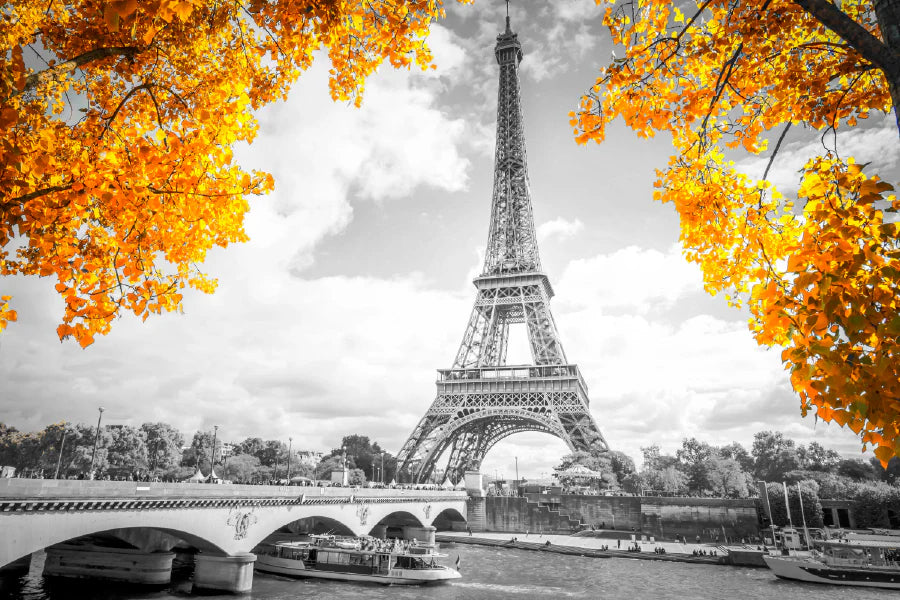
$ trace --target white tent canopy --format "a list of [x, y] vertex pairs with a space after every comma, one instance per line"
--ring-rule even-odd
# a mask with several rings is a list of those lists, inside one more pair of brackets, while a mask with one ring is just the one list
[[196, 473], [190, 477], [184, 480], [184, 482], [202, 482], [206, 480], [206, 476], [202, 472], [198, 466]]
[[450, 480], [449, 477], [447, 477], [441, 487], [445, 490], [452, 490], [453, 488], [453, 484]]

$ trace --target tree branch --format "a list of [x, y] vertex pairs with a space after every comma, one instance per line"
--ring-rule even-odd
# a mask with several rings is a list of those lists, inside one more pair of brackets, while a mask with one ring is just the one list
[[790, 120], [786, 125], [777, 141], [776, 145], [766, 167], [765, 171], [762, 177], [763, 181], [766, 179], [771, 168], [775, 158], [786, 135], [791, 126]]
[[72, 59], [65, 61], [54, 66], [32, 74], [27, 77], [24, 88], [11, 94], [6, 100], [31, 90], [43, 83], [69, 73], [87, 64], [97, 60], [114, 56], [132, 57], [141, 51], [138, 47], [105, 47], [88, 51]]
[[900, 57], [885, 44], [875, 36], [833, 4], [827, 0], [793, 0], [804, 10], [844, 40], [867, 60], [876, 65], [887, 74], [895, 76], [900, 73]]
[[53, 186], [33, 191], [11, 199], [0, 204], [4, 209], [7, 206], [11, 207], [17, 204], [21, 204], [33, 199], [38, 198], [52, 193], [69, 190], [73, 185], [70, 183], [62, 186]]

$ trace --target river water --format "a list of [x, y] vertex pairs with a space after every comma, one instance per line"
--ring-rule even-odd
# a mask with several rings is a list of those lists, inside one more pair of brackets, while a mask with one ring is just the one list
[[[258, 600], [290, 600], [301, 599], [358, 600], [393, 599], [404, 600], [480, 600], [541, 598], [546, 599], [603, 599], [653, 600], [657, 599], [716, 600], [772, 599], [783, 600], [859, 600], [900, 598], [900, 594], [887, 591], [789, 582], [776, 579], [768, 570], [629, 559], [599, 559], [512, 549], [460, 545], [441, 550], [448, 554], [445, 564], [452, 564], [460, 556], [463, 579], [436, 587], [386, 587], [378, 585], [291, 579], [255, 573], [252, 593], [239, 598]], [[144, 591], [85, 582], [44, 580], [40, 575], [44, 553], [36, 553], [29, 574], [17, 580], [6, 580], [0, 590], [0, 598], [34, 600], [68, 600], [87, 598], [99, 600], [138, 599], [168, 600], [190, 598], [190, 581], [182, 580], [163, 590]], [[234, 595], [203, 597], [235, 600]]]

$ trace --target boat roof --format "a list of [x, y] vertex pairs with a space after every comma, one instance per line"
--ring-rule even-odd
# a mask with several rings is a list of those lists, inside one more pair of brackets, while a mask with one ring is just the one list
[[[449, 556], [446, 554], [442, 554], [427, 546], [410, 546], [402, 550], [395, 551], [392, 545], [388, 542], [388, 547], [381, 549], [344, 548], [339, 546], [329, 546], [326, 548], [315, 546], [318, 548], [330, 551], [338, 551], [369, 554], [389, 554], [419, 557], [436, 557], [440, 558]], [[274, 546], [298, 549], [303, 549], [313, 547], [312, 541], [282, 541], [274, 544]], [[315, 537], [335, 537], [333, 536], [312, 536]]]
[[306, 541], [282, 541], [274, 544], [275, 546], [290, 547], [296, 547], [298, 548], [310, 546], [310, 542]]
[[852, 547], [857, 548], [864, 548], [868, 547], [875, 548], [900, 548], [900, 540], [893, 541], [883, 540], [854, 540], [823, 540], [816, 543], [828, 546]]

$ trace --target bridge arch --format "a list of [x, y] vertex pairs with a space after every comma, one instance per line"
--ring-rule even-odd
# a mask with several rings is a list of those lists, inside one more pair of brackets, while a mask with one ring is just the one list
[[115, 538], [143, 551], [169, 550], [179, 543], [183, 542], [199, 550], [215, 554], [225, 554], [226, 550], [223, 545], [200, 534], [172, 526], [171, 522], [164, 524], [162, 518], [159, 523], [142, 525], [130, 524], [126, 522], [114, 523], [115, 527], [109, 527], [109, 523], [98, 522], [92, 519], [71, 519], [50, 526], [31, 528], [23, 535], [17, 535], [11, 542], [10, 551], [5, 555], [11, 559], [4, 562], [14, 562], [34, 553], [56, 545], [92, 536]]
[[439, 531], [459, 531], [464, 530], [467, 522], [467, 518], [456, 509], [452, 508], [446, 508], [437, 514], [432, 521], [432, 525]]
[[349, 526], [333, 518], [325, 516], [314, 515], [305, 516], [286, 524], [276, 531], [282, 531], [287, 530], [287, 533], [294, 534], [331, 534], [352, 536], [353, 532]]
[[385, 515], [375, 523], [370, 520], [371, 527], [368, 533], [377, 537], [403, 537], [403, 532], [405, 527], [415, 527], [420, 528], [428, 524], [429, 519], [426, 515], [422, 515], [422, 518], [406, 510], [397, 510]]

